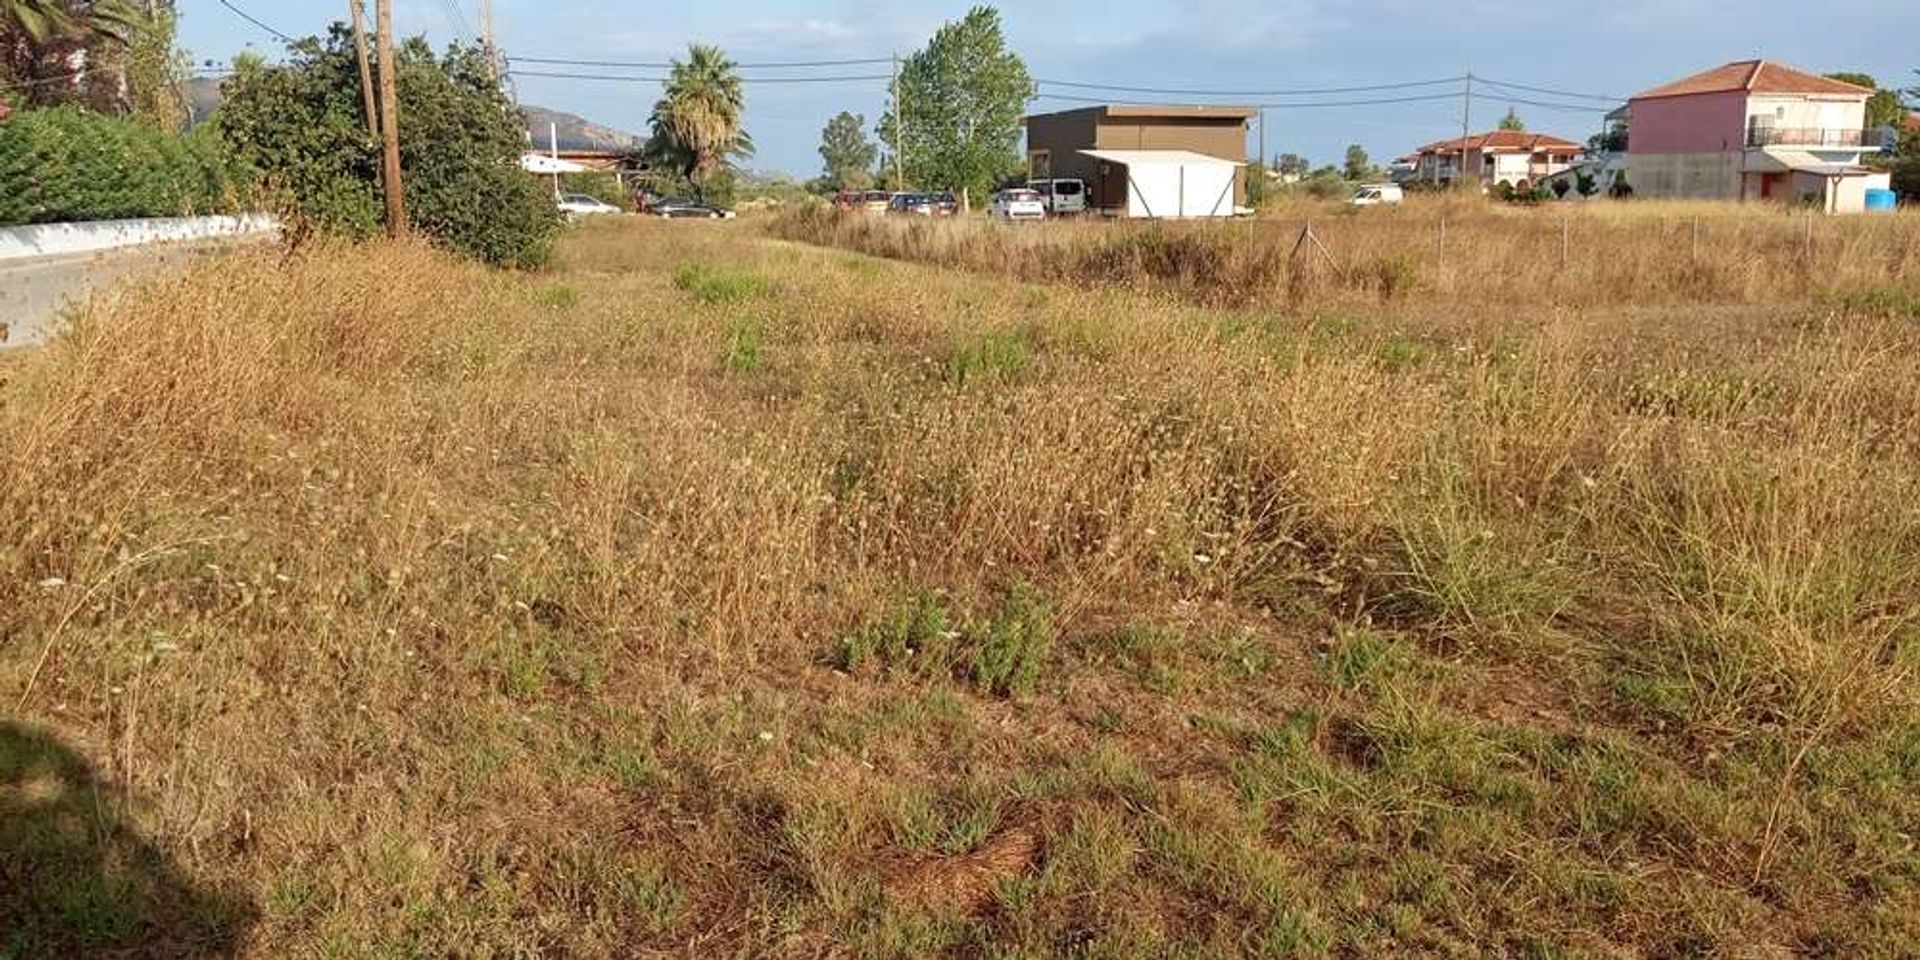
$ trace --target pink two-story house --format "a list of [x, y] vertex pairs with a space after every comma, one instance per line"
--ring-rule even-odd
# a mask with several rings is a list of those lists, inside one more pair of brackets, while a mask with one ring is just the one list
[[1861, 166], [1862, 155], [1879, 147], [1865, 127], [1865, 103], [1873, 91], [1767, 60], [1751, 60], [1729, 63], [1635, 95], [1630, 102], [1627, 178], [1637, 196], [1811, 202], [1830, 212], [1858, 212], [1865, 208], [1866, 190], [1888, 187], [1888, 175]]

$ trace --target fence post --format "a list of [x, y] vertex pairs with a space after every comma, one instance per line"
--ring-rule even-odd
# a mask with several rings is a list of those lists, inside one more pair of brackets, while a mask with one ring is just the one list
[[1569, 252], [1570, 216], [1563, 215], [1562, 222], [1560, 253], [1560, 266], [1564, 270], [1568, 264]]
[[1803, 259], [1807, 265], [1811, 266], [1813, 258], [1813, 215], [1810, 211], [1805, 217], [1805, 226], [1803, 236]]
[[1436, 253], [1444, 257], [1445, 250], [1446, 232], [1446, 221], [1443, 215], [1438, 221], [1436, 245]]

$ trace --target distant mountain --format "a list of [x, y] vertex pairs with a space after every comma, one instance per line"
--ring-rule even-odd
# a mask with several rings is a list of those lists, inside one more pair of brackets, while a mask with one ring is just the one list
[[550, 144], [550, 136], [557, 130], [559, 150], [576, 151], [580, 150], [618, 152], [639, 149], [643, 142], [642, 137], [613, 128], [597, 124], [575, 115], [534, 105], [522, 104], [522, 111], [526, 118], [530, 141], [536, 149], [547, 149]]
[[[522, 105], [529, 141], [535, 149], [548, 149], [551, 134], [557, 130], [559, 147], [563, 151], [601, 151], [616, 152], [640, 149], [644, 138], [618, 129], [594, 123], [576, 115], [534, 105]], [[185, 91], [190, 111], [190, 123], [197, 124], [212, 114], [221, 101], [221, 80], [217, 78], [197, 77], [189, 81]]]

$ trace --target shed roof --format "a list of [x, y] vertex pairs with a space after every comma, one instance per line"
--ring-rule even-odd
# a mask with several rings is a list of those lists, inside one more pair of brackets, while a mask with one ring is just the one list
[[1120, 118], [1131, 119], [1167, 119], [1246, 120], [1258, 115], [1258, 107], [1211, 104], [1103, 104], [1095, 106], [1023, 116], [1022, 123], [1037, 117], [1050, 117], [1092, 113], [1096, 119]]
[[1761, 59], [1731, 62], [1634, 95], [1636, 100], [1744, 90], [1751, 93], [1798, 94], [1814, 94], [1867, 97], [1874, 92], [1863, 87], [1822, 76], [1791, 66]]
[[1172, 149], [1159, 150], [1153, 149], [1135, 150], [1088, 149], [1077, 151], [1084, 155], [1130, 167], [1160, 165], [1199, 166], [1204, 165], [1240, 167], [1246, 164], [1186, 150]]

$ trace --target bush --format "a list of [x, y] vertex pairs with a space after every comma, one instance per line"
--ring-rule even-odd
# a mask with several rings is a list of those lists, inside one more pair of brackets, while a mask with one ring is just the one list
[[228, 212], [237, 208], [235, 168], [215, 134], [205, 128], [183, 135], [170, 134], [131, 120], [109, 117], [72, 106], [18, 112], [0, 127], [0, 225], [178, 216]]
[[[502, 266], [537, 266], [548, 260], [560, 220], [545, 185], [518, 168], [526, 137], [520, 120], [478, 50], [456, 46], [439, 58], [417, 37], [396, 51], [401, 156], [409, 224], [441, 244]], [[378, 150], [364, 119], [356, 61], [347, 32], [337, 25], [325, 40], [311, 38], [291, 44], [286, 65], [243, 60], [226, 86], [220, 115], [226, 140], [278, 196], [288, 217], [354, 237], [371, 236], [384, 220], [378, 185]]]

